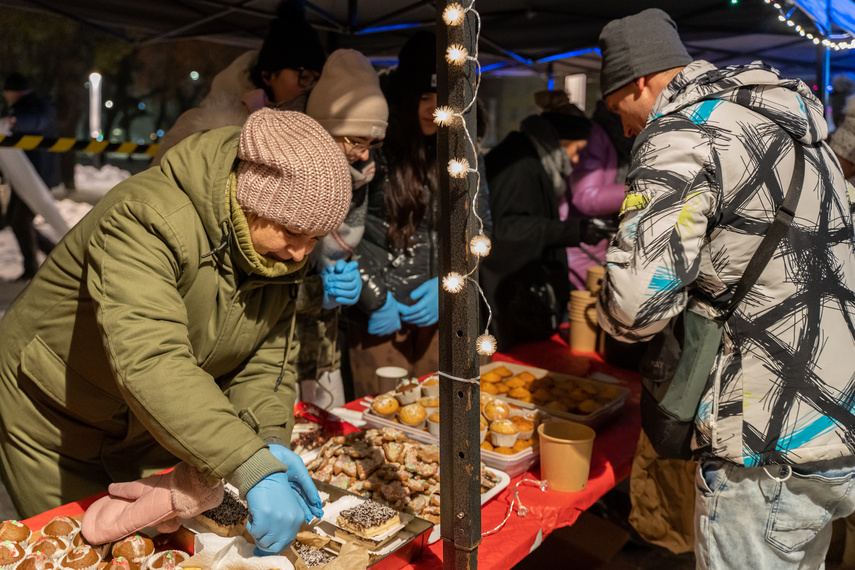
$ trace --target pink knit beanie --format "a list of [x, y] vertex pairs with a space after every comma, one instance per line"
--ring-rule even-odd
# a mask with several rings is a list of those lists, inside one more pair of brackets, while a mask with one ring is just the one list
[[250, 115], [241, 131], [237, 156], [240, 160], [237, 171], [237, 200], [240, 205], [260, 216], [302, 233], [328, 233], [340, 226], [348, 211], [351, 200], [351, 178], [349, 166], [343, 152], [321, 125], [303, 113], [262, 108]]

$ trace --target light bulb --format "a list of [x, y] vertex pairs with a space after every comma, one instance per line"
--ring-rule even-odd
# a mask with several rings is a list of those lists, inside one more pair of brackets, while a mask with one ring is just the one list
[[446, 58], [449, 63], [461, 65], [463, 64], [468, 55], [466, 48], [458, 44], [449, 46], [446, 53]]
[[456, 272], [450, 272], [442, 279], [443, 288], [448, 292], [453, 293], [457, 293], [461, 291], [465, 282], [463, 276]]
[[479, 336], [476, 340], [476, 350], [479, 355], [491, 355], [495, 353], [497, 345], [495, 337], [486, 333]]
[[786, 18], [782, 15], [779, 15], [778, 17], [779, 21], [785, 21]]
[[491, 241], [483, 233], [472, 238], [470, 242], [470, 249], [471, 253], [479, 257], [485, 257], [490, 253], [491, 247]]
[[463, 21], [465, 12], [463, 7], [457, 3], [453, 3], [448, 5], [443, 13], [443, 19], [447, 25], [451, 26], [456, 25], [460, 25]]
[[817, 45], [821, 42], [816, 38], [814, 38], [813, 41], [814, 44]]
[[448, 171], [451, 176], [455, 178], [465, 178], [469, 170], [469, 165], [468, 161], [464, 158], [459, 159], [454, 159], [450, 161], [448, 167]]
[[441, 106], [436, 108], [434, 112], [434, 121], [437, 125], [442, 126], [446, 126], [450, 123], [453, 118], [453, 110], [449, 107], [445, 106]]

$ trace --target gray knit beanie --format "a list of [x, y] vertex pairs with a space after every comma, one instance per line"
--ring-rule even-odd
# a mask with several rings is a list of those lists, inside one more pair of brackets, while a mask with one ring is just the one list
[[652, 8], [633, 15], [611, 21], [604, 27], [599, 37], [599, 45], [602, 57], [600, 80], [601, 91], [604, 98], [633, 81], [648, 74], [688, 65], [693, 60], [680, 40], [675, 22], [663, 10]]
[[333, 136], [348, 136], [381, 139], [385, 137], [389, 111], [385, 97], [380, 88], [378, 76], [368, 59], [360, 52], [350, 49], [340, 49], [332, 53], [325, 64], [319, 80], [309, 96], [306, 109], [306, 113], [317, 121]]
[[349, 208], [351, 197], [351, 179], [349, 166], [343, 152], [328, 133], [314, 120], [303, 113], [263, 108], [251, 114], [241, 130], [237, 156], [240, 160], [237, 171], [237, 200], [240, 205], [260, 216], [302, 233], [328, 233], [340, 226]]

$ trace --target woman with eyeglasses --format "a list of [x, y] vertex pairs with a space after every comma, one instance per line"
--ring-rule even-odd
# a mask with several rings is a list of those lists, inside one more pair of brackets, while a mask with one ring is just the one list
[[211, 89], [199, 106], [183, 113], [159, 141], [159, 149], [152, 162], [152, 166], [160, 164], [164, 153], [190, 134], [224, 126], [241, 126], [250, 113], [263, 107], [304, 112], [308, 94], [319, 80], [326, 56], [317, 33], [306, 21], [302, 9], [296, 0], [282, 0], [277, 8], [277, 17], [270, 22], [268, 35], [259, 51], [249, 51], [239, 57], [213, 79]]
[[[379, 388], [375, 374], [377, 368], [389, 365], [404, 367], [411, 375], [419, 376], [438, 370], [438, 251], [437, 242], [438, 204], [436, 170], [436, 125], [432, 119], [436, 105], [436, 36], [423, 30], [410, 38], [400, 51], [398, 68], [390, 75], [387, 96], [390, 112], [388, 132], [377, 161], [377, 173], [368, 190], [368, 206], [364, 237], [356, 249], [364, 283], [357, 309], [348, 311], [348, 351], [356, 396], [378, 393]], [[479, 204], [482, 217], [487, 218], [486, 186], [481, 185]]]
[[383, 143], [389, 114], [386, 100], [380, 88], [378, 76], [368, 59], [357, 50], [341, 49], [332, 53], [324, 66], [320, 80], [309, 96], [306, 113], [320, 123], [334, 139], [350, 164], [353, 196], [348, 213], [342, 225], [320, 241], [310, 257], [310, 273], [302, 284], [299, 297], [296, 335], [302, 345], [297, 366], [300, 399], [327, 409], [345, 404], [346, 400], [341, 368], [341, 348], [338, 339], [338, 306], [356, 304], [361, 291], [362, 283], [354, 252], [363, 235], [366, 215], [368, 183], [375, 177], [375, 166], [373, 156]]

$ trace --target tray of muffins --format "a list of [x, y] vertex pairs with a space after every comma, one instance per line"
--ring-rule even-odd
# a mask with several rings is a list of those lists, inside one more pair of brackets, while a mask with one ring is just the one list
[[630, 389], [622, 385], [558, 373], [539, 368], [503, 362], [493, 362], [481, 367], [481, 391], [521, 408], [540, 411], [546, 414], [583, 424], [593, 428], [599, 427], [615, 416], [624, 406], [631, 393]]
[[[504, 401], [482, 391], [480, 407], [482, 461], [488, 466], [513, 477], [525, 471], [538, 461], [539, 453], [536, 436], [537, 425], [548, 418], [548, 414], [536, 409], [530, 409]], [[439, 412], [439, 390], [438, 375], [431, 375], [422, 382], [410, 382], [401, 384], [393, 391], [376, 396], [363, 413], [363, 418], [369, 427], [398, 429], [413, 439], [432, 444], [438, 444], [440, 419]]]
[[0, 523], [0, 568], [19, 570], [173, 570], [191, 555], [174, 547], [168, 542], [177, 535], [164, 535], [155, 540], [142, 533], [132, 535], [115, 542], [99, 545], [92, 545], [86, 542], [80, 532], [80, 517], [55, 516], [40, 529], [33, 530], [20, 521], [8, 520]]

